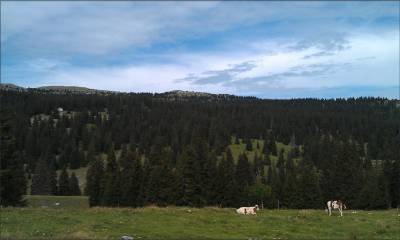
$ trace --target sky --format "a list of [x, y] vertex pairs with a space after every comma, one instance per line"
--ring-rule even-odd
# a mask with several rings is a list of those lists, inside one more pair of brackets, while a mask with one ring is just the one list
[[62, 2], [8, 1], [1, 3], [1, 82], [27, 87], [56, 85], [85, 87], [126, 92], [162, 92], [174, 90], [181, 90], [231, 94], [264, 98], [329, 98], [369, 96], [399, 99], [400, 90], [399, 83], [399, 35], [400, 1], [362, 2], [334, 1], [290, 1], [279, 2], [257, 1], [231, 1], [227, 2], [209, 1], [152, 2], [144, 1], [114, 1]]

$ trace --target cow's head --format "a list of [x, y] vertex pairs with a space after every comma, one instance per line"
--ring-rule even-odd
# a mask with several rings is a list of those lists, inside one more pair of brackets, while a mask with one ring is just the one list
[[259, 206], [257, 204], [254, 206], [254, 210], [258, 210], [257, 211], [259, 210]]

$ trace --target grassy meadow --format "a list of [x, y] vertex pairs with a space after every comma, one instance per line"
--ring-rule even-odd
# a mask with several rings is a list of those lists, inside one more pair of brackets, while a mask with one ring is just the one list
[[[1, 239], [119, 239], [124, 235], [132, 236], [136, 239], [291, 239], [400, 239], [400, 216], [398, 210], [374, 211], [358, 211], [354, 214], [352, 210], [345, 211], [343, 218], [338, 216], [338, 211], [331, 217], [322, 210], [262, 210], [255, 216], [239, 215], [235, 213], [235, 209], [223, 208], [204, 208], [172, 207], [160, 208], [156, 207], [136, 208], [88, 208], [85, 197], [43, 197], [37, 196], [28, 198], [28, 208], [1, 208]], [[60, 206], [55, 206], [54, 202], [59, 202]], [[47, 205], [41, 205], [45, 200]]]

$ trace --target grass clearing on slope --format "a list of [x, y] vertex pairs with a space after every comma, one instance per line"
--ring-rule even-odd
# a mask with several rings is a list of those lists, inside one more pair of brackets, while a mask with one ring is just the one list
[[246, 216], [236, 214], [234, 209], [171, 207], [166, 208], [149, 207], [137, 209], [125, 208], [53, 209], [27, 208], [6, 208], [1, 210], [2, 217], [1, 222], [1, 239], [8, 239], [22, 238], [27, 239], [41, 238], [54, 239], [119, 239], [123, 234], [144, 239], [270, 239], [274, 238], [287, 239], [386, 239], [398, 239], [400, 233], [399, 222], [400, 218], [397, 210], [377, 211], [358, 211], [355, 215], [346, 210], [344, 217], [333, 216], [329, 217], [323, 210], [262, 210], [255, 216]]
[[[264, 140], [260, 139], [251, 139], [252, 145], [252, 151], [246, 151], [246, 145], [241, 138], [240, 140], [239, 138], [239, 144], [235, 144], [235, 140], [233, 137], [231, 143], [229, 146], [230, 149], [235, 162], [237, 162], [240, 154], [245, 153], [250, 161], [253, 162], [255, 154], [256, 154], [260, 157], [264, 156], [263, 155]], [[292, 147], [288, 145], [284, 144], [280, 142], [276, 142], [277, 150], [278, 154], [282, 149], [284, 152], [284, 156], [286, 159], [288, 154], [292, 148]], [[276, 162], [278, 157], [270, 154], [270, 158], [273, 163], [275, 163]], [[259, 147], [258, 149], [257, 147], [257, 142]], [[298, 161], [298, 158], [294, 159]]]

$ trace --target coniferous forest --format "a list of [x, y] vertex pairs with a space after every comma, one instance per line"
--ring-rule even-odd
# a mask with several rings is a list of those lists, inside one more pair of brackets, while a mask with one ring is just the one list
[[[326, 200], [342, 199], [350, 209], [377, 209], [394, 208], [400, 206], [400, 105], [398, 101], [377, 98], [265, 100], [252, 97], [241, 97], [228, 95], [195, 94], [103, 93], [81, 93], [44, 91], [30, 89], [26, 91], [1, 91], [1, 206], [23, 205], [23, 194], [52, 195], [89, 195], [90, 206], [135, 207], [150, 205], [166, 206], [171, 205], [200, 207], [207, 206], [234, 207], [257, 204], [270, 208], [324, 208]], [[66, 170], [86, 169], [86, 183], [81, 192], [78, 178]], [[244, 149], [232, 147], [244, 145]]]

